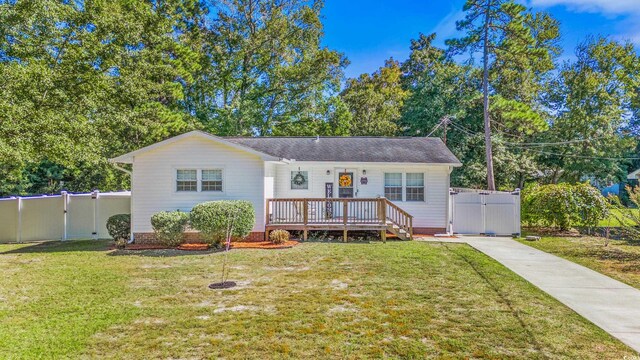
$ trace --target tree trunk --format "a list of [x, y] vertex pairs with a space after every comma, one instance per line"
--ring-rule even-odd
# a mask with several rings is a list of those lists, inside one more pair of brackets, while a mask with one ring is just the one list
[[488, 0], [485, 12], [484, 32], [483, 51], [483, 102], [484, 108], [483, 113], [484, 117], [485, 137], [486, 164], [487, 166], [487, 182], [488, 190], [495, 190], [495, 185], [493, 167], [491, 136], [489, 113], [488, 77], [488, 44], [489, 40], [488, 36], [490, 15], [490, 3]]

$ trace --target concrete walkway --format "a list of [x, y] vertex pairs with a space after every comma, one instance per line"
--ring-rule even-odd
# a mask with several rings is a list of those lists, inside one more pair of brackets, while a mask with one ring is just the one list
[[491, 237], [462, 237], [458, 239], [445, 239], [431, 238], [430, 241], [454, 242], [464, 242], [499, 262], [520, 276], [569, 307], [610, 334], [640, 353], [640, 290], [572, 262], [522, 244], [509, 238]]

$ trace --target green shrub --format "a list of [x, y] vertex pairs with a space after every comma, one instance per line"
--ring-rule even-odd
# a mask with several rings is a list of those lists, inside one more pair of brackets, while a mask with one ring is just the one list
[[194, 207], [190, 214], [190, 221], [193, 228], [201, 232], [207, 242], [213, 245], [220, 245], [225, 239], [227, 231], [231, 228], [231, 236], [243, 238], [250, 234], [255, 222], [255, 213], [251, 202], [242, 200], [225, 200], [223, 201], [212, 201], [199, 204]]
[[109, 217], [106, 223], [106, 227], [109, 234], [114, 240], [118, 247], [124, 247], [127, 241], [130, 237], [131, 231], [130, 218], [131, 220], [130, 214], [117, 214]]
[[566, 230], [574, 226], [582, 226], [590, 228], [597, 226], [599, 221], [605, 218], [608, 214], [608, 203], [598, 190], [587, 184], [580, 184], [572, 185], [564, 184], [537, 185], [524, 189], [522, 199], [522, 219], [528, 226], [539, 225], [553, 227]]
[[627, 239], [636, 241], [640, 240], [640, 185], [633, 187], [627, 185], [625, 188], [629, 203], [634, 205], [635, 208], [625, 206], [619, 197], [612, 195], [608, 195], [614, 210], [610, 213], [620, 225], [620, 232], [623, 237]]
[[184, 212], [176, 211], [167, 212], [166, 210], [155, 214], [151, 217], [151, 223], [157, 239], [163, 244], [172, 247], [180, 245], [184, 239], [184, 232], [189, 219], [189, 214]]
[[279, 229], [272, 231], [269, 235], [269, 240], [274, 244], [282, 244], [289, 240], [290, 238], [290, 233], [286, 230], [280, 229]]

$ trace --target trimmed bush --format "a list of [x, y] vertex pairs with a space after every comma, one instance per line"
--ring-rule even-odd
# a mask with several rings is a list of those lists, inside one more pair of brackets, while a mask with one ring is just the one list
[[549, 185], [537, 185], [524, 189], [522, 200], [522, 219], [527, 225], [532, 226], [542, 225], [567, 230], [573, 226], [596, 227], [599, 221], [605, 218], [609, 212], [607, 201], [598, 190], [587, 184], [551, 184]]
[[286, 230], [280, 229], [279, 229], [272, 231], [269, 235], [269, 240], [274, 244], [282, 244], [289, 240], [290, 238], [290, 233]]
[[155, 233], [156, 237], [162, 244], [173, 247], [180, 245], [184, 239], [184, 232], [189, 219], [189, 214], [184, 212], [176, 211], [167, 212], [166, 210], [155, 214], [151, 217], [151, 223]]
[[117, 247], [123, 247], [129, 239], [131, 233], [130, 214], [117, 214], [109, 217], [106, 223], [106, 227], [109, 234], [114, 240]]
[[194, 207], [190, 214], [190, 221], [193, 228], [201, 232], [207, 242], [213, 245], [220, 245], [225, 239], [227, 231], [231, 228], [231, 236], [242, 238], [247, 236], [253, 228], [255, 221], [255, 214], [253, 206], [251, 202], [242, 200], [224, 200], [222, 201], [212, 201], [199, 204]]

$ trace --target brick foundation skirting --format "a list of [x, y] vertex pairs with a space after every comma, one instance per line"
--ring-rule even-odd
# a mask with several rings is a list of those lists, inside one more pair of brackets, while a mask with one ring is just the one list
[[[134, 233], [134, 242], [137, 244], [154, 244], [158, 243], [154, 232], [145, 232], [143, 233]], [[264, 241], [265, 237], [265, 232], [251, 232], [247, 237], [240, 239], [235, 238], [232, 240], [236, 241], [240, 240], [245, 241], [257, 242]], [[201, 234], [198, 232], [190, 232], [185, 232], [185, 243], [199, 243], [204, 242], [201, 237]]]
[[414, 227], [413, 229], [413, 233], [416, 234], [428, 235], [441, 234], [446, 233], [446, 229], [445, 228], [441, 228], [421, 227]]

